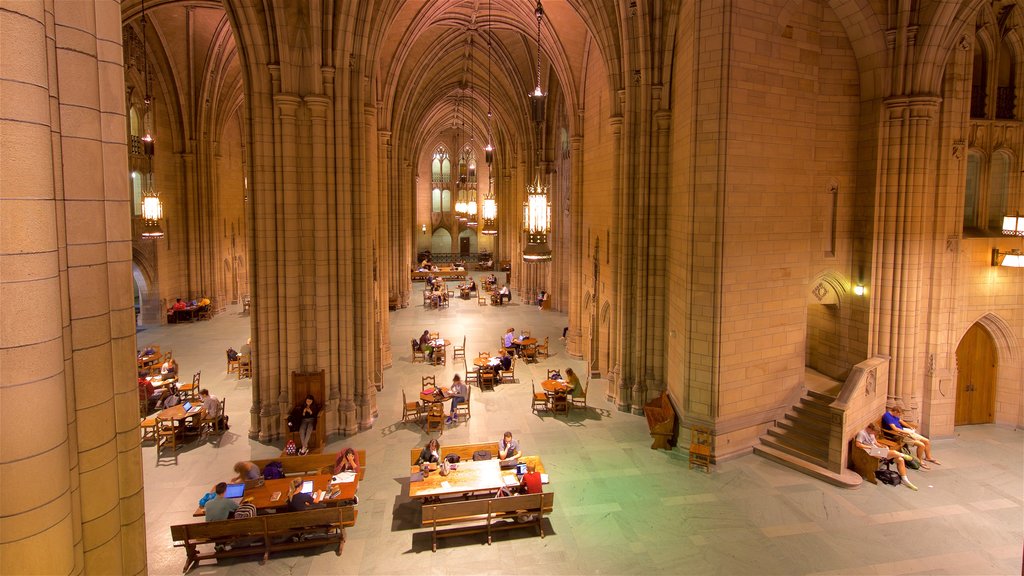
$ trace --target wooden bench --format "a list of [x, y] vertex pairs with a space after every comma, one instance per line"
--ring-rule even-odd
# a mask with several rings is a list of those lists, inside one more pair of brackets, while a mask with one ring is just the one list
[[676, 421], [675, 412], [666, 391], [661, 393], [658, 397], [644, 404], [643, 408], [653, 441], [650, 449], [664, 449], [669, 450], [674, 441], [676, 430]]
[[[482, 443], [440, 446], [439, 454], [442, 459], [451, 454], [457, 454], [461, 461], [468, 461], [473, 459], [473, 455], [476, 451], [483, 450], [491, 451], [492, 459], [498, 457], [499, 447], [498, 442], [486, 442]], [[415, 466], [423, 447], [410, 449], [410, 465]]]
[[[346, 538], [344, 529], [355, 525], [357, 512], [353, 506], [344, 506], [289, 513], [272, 514], [243, 519], [176, 525], [170, 527], [172, 539], [175, 547], [184, 547], [187, 555], [183, 573], [187, 572], [202, 560], [255, 555], [263, 555], [259, 563], [264, 565], [271, 552], [313, 547], [338, 542], [336, 554], [341, 555]], [[213, 545], [213, 551], [199, 551], [199, 545]]]
[[412, 271], [411, 275], [411, 279], [413, 282], [420, 281], [425, 281], [428, 277], [432, 276], [436, 279], [449, 280], [464, 280], [467, 275], [466, 269], [458, 270], [451, 268], [441, 268], [437, 271], [432, 272], [428, 271]]
[[[252, 462], [262, 471], [269, 462], [276, 461], [281, 462], [285, 476], [325, 473], [333, 474], [335, 463], [339, 455], [337, 452], [328, 454], [312, 454], [253, 460]], [[366, 450], [356, 450], [359, 466], [359, 473], [358, 477], [360, 481], [364, 479], [366, 464]]]
[[[528, 494], [497, 498], [426, 504], [422, 507], [422, 527], [432, 527], [432, 551], [437, 552], [437, 538], [467, 534], [486, 533], [488, 546], [492, 541], [492, 532], [497, 531], [535, 526], [543, 539], [544, 533], [542, 521], [545, 513], [550, 513], [553, 508], [553, 492], [547, 492], [538, 494]], [[463, 525], [451, 529], [438, 531], [438, 526]], [[519, 517], [532, 517], [528, 522], [518, 522]]]
[[[871, 455], [856, 445], [856, 436], [849, 441], [849, 455], [848, 464], [850, 468], [862, 476], [865, 481], [875, 484], [877, 484], [877, 479], [874, 472], [880, 468], [883, 459]], [[880, 431], [876, 436], [878, 444], [900, 452], [902, 441], [894, 439], [881, 432], [882, 428], [881, 417], [874, 423], [876, 429]]]

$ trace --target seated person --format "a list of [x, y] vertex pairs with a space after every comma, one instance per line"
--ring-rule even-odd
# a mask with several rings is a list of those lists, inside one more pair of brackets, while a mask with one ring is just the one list
[[350, 447], [340, 453], [336, 461], [334, 469], [335, 474], [343, 472], [359, 472], [359, 467], [357, 451]]
[[579, 378], [571, 367], [566, 369], [566, 383], [568, 387], [566, 392], [568, 396], [573, 396], [582, 392]]
[[180, 395], [177, 389], [173, 384], [166, 387], [167, 395], [164, 397], [162, 406], [166, 409], [178, 405], [181, 401]]
[[419, 465], [425, 463], [438, 463], [440, 459], [439, 452], [439, 442], [433, 438], [423, 447], [415, 465]]
[[434, 287], [435, 279], [433, 275], [431, 274], [425, 279], [425, 283], [427, 287], [432, 289]]
[[231, 481], [234, 482], [242, 482], [251, 480], [255, 480], [261, 477], [261, 470], [256, 464], [250, 461], [239, 461], [234, 465], [233, 469], [236, 475]]
[[463, 383], [459, 374], [455, 374], [449, 392], [451, 398], [450, 411], [449, 415], [446, 419], [446, 424], [452, 424], [456, 414], [456, 407], [460, 402], [464, 402], [467, 391], [465, 384]]
[[175, 303], [172, 307], [172, 311], [176, 311], [183, 310], [187, 309], [187, 304], [181, 298], [177, 298]]
[[169, 358], [161, 365], [160, 372], [163, 380], [165, 380], [178, 377], [178, 364], [174, 358]]
[[224, 416], [220, 412], [220, 402], [218, 398], [210, 393], [207, 389], [203, 388], [199, 392], [202, 408], [205, 415], [202, 419], [212, 421], [219, 424]]
[[511, 431], [506, 431], [499, 443], [499, 460], [517, 459], [521, 456], [521, 452], [519, 444], [517, 440], [513, 439]]
[[538, 295], [536, 303], [537, 303], [538, 308], [542, 309], [543, 307], [544, 302], [547, 298], [547, 296], [546, 291], [543, 290], [542, 289]]
[[203, 306], [208, 306], [211, 304], [211, 300], [204, 296], [200, 298], [198, 302], [198, 306], [202, 307]]
[[470, 278], [469, 287], [469, 291], [472, 292], [476, 292], [477, 290], [477, 286], [475, 280], [476, 279]]
[[918, 434], [915, 429], [916, 425], [903, 420], [902, 417], [903, 412], [902, 407], [898, 405], [889, 407], [883, 416], [882, 423], [883, 427], [893, 430], [905, 436], [905, 443], [908, 445], [913, 445], [917, 447], [917, 456], [922, 462], [921, 467], [925, 469], [931, 468], [923, 462], [930, 462], [936, 464], [942, 464], [932, 457], [930, 444], [930, 440], [922, 435]]
[[[877, 430], [874, 423], [869, 423], [865, 429], [858, 433], [855, 439], [855, 443], [856, 447], [864, 450], [870, 454], [874, 451], [876, 456], [884, 460], [895, 459], [902, 483], [916, 492], [918, 488], [908, 480], [906, 470], [906, 461], [912, 459], [910, 455], [899, 452], [878, 444], [876, 437]], [[885, 453], [883, 457], [882, 453], [883, 449]]]
[[230, 515], [238, 508], [238, 504], [235, 500], [224, 497], [227, 487], [226, 482], [220, 482], [215, 486], [214, 491], [216, 495], [214, 498], [206, 502], [204, 506], [205, 521], [209, 522], [227, 520]]
[[148, 378], [140, 377], [138, 379], [139, 397], [140, 403], [145, 402], [145, 411], [148, 413], [152, 407], [156, 406], [163, 396], [163, 391], [157, 391]]
[[226, 352], [227, 358], [232, 361], [237, 361], [239, 356], [239, 352], [236, 351], [232, 348], [228, 348]]
[[512, 358], [507, 349], [503, 349], [499, 358], [500, 362], [500, 369], [506, 371], [511, 369], [512, 362]]
[[291, 483], [288, 495], [288, 512], [297, 512], [314, 509], [323, 508], [324, 504], [320, 503], [316, 503], [312, 495], [300, 491], [303, 483], [302, 478], [295, 478]]
[[536, 464], [530, 461], [527, 465], [527, 473], [523, 475], [520, 486], [520, 494], [538, 494], [542, 492], [542, 479], [541, 474], [536, 471]]
[[499, 301], [500, 305], [506, 298], [508, 302], [511, 302], [511, 294], [507, 284], [501, 286], [501, 288], [498, 293]]

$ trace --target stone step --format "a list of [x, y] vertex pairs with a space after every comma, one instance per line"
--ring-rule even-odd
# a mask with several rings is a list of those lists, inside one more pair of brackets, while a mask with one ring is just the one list
[[812, 390], [807, 390], [807, 395], [812, 398], [822, 403], [826, 404], [830, 404], [835, 401], [835, 397], [819, 392]]
[[816, 455], [805, 452], [795, 447], [787, 445], [770, 436], [766, 435], [760, 437], [761, 445], [770, 447], [778, 451], [780, 451], [819, 467], [827, 469], [828, 461]]
[[830, 431], [831, 427], [830, 423], [820, 418], [809, 417], [804, 415], [792, 412], [787, 412], [784, 416], [784, 421], [791, 427], [802, 431], [811, 435], [828, 435]]
[[805, 408], [819, 412], [826, 415], [830, 415], [831, 413], [828, 403], [824, 403], [814, 399], [805, 396], [800, 399], [797, 405]]
[[816, 436], [808, 435], [796, 430], [790, 429], [785, 429], [776, 426], [768, 429], [767, 434], [781, 443], [799, 450], [803, 452], [817, 457], [827, 462], [828, 458], [828, 436]]
[[794, 405], [791, 410], [802, 419], [807, 418], [813, 419], [821, 422], [830, 428], [831, 424], [831, 416], [822, 412], [799, 405]]
[[863, 481], [862, 476], [846, 468], [840, 473], [835, 473], [821, 466], [817, 466], [786, 453], [763, 444], [754, 446], [753, 451], [762, 457], [800, 472], [827, 482], [836, 486], [851, 489], [859, 488]]

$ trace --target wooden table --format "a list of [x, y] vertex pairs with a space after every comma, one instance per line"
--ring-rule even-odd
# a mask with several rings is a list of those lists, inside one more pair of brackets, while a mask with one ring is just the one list
[[[519, 486], [519, 481], [513, 469], [500, 470], [500, 460], [492, 458], [488, 460], [478, 461], [462, 461], [457, 464], [457, 469], [452, 471], [446, 476], [442, 476], [438, 470], [432, 470], [427, 477], [417, 481], [410, 480], [409, 491], [410, 498], [417, 499], [432, 497], [442, 498], [462, 495], [466, 493], [477, 492], [495, 491], [504, 486]], [[544, 472], [539, 456], [529, 456], [520, 458], [520, 462], [534, 462], [538, 472]], [[410, 475], [418, 474], [420, 470], [418, 466], [411, 466]]]
[[500, 357], [490, 356], [485, 357], [483, 356], [479, 356], [473, 360], [473, 364], [478, 368], [482, 368], [486, 366], [494, 367], [500, 365]]
[[555, 394], [561, 392], [567, 394], [571, 386], [567, 380], [553, 380], [549, 379], [542, 382], [542, 387], [548, 394]]
[[433, 364], [439, 364], [446, 362], [447, 348], [450, 344], [450, 340], [439, 338], [430, 341], [430, 345], [434, 348], [433, 355]]
[[146, 380], [157, 390], [161, 389], [171, 384], [177, 384], [178, 382], [177, 377], [172, 377], [168, 379], [162, 379], [158, 376], [146, 377]]
[[176, 405], [162, 410], [156, 415], [156, 419], [182, 421], [198, 417], [202, 414], [202, 406], [198, 404], [193, 404], [192, 409], [186, 413], [184, 409], [184, 403], [180, 403]]
[[526, 338], [518, 339], [513, 339], [513, 344], [518, 345], [522, 347], [529, 347], [537, 344], [538, 340], [532, 337], [528, 337]]
[[440, 390], [441, 394], [440, 396], [433, 394], [425, 394], [422, 390], [420, 393], [420, 400], [426, 404], [433, 403], [442, 403], [452, 397], [449, 396], [450, 390], [448, 387], [438, 387], [434, 390]]
[[[265, 480], [263, 486], [256, 486], [246, 487], [243, 497], [244, 499], [253, 498], [252, 503], [258, 511], [262, 511], [287, 508], [288, 504], [287, 496], [292, 480], [299, 477], [295, 476], [285, 478]], [[301, 480], [313, 480], [314, 491], [326, 490], [329, 494], [335, 487], [341, 490], [340, 494], [334, 498], [321, 501], [327, 506], [337, 506], [354, 499], [358, 488], [358, 476], [351, 482], [330, 485], [332, 474], [302, 475]], [[194, 511], [193, 516], [203, 516], [206, 512], [200, 507]], [[280, 493], [276, 500], [272, 499], [276, 491]], [[250, 480], [247, 485], [254, 482]]]

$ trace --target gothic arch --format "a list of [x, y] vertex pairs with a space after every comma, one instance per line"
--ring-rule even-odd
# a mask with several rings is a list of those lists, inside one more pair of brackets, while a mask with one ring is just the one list
[[[997, 366], [995, 388], [995, 423], [1004, 425], [1020, 427], [1024, 425], [1024, 371], [1024, 365], [1022, 365], [1020, 341], [1007, 321], [997, 313], [987, 312], [972, 322], [966, 323], [958, 331], [953, 350], [957, 348], [969, 329], [977, 323], [991, 336], [995, 346], [997, 358]], [[955, 351], [952, 359], [956, 360]]]

